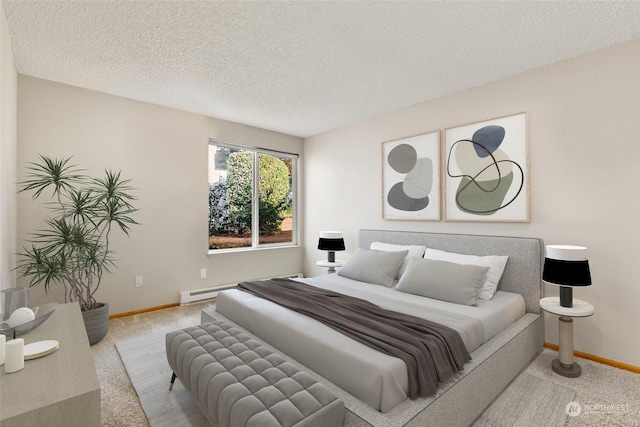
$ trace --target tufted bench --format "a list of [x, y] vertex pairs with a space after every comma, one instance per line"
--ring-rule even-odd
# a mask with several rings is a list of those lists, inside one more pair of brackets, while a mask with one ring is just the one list
[[209, 421], [216, 427], [325, 426], [329, 427], [342, 426], [344, 419], [344, 404], [325, 387], [310, 376], [236, 327], [222, 320], [216, 320], [212, 322], [168, 333], [166, 337], [166, 351], [169, 364], [173, 371], [172, 386], [176, 376], [189, 391]]

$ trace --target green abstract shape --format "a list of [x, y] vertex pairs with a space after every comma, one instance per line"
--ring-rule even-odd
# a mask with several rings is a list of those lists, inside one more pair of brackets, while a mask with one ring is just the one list
[[494, 214], [503, 207], [505, 197], [513, 181], [514, 177], [514, 173], [510, 173], [500, 179], [479, 182], [483, 189], [492, 188], [490, 192], [484, 191], [474, 182], [468, 177], [463, 177], [456, 192], [456, 204], [459, 209], [467, 213], [488, 216]]

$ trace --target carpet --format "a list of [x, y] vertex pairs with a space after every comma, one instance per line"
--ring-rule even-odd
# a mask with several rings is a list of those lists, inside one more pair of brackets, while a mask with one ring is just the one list
[[[158, 333], [116, 342], [117, 349], [151, 427], [162, 426], [192, 426], [197, 427], [209, 425], [189, 393], [177, 379], [171, 392], [169, 388], [171, 370], [166, 359], [165, 350], [165, 333]], [[565, 410], [567, 403], [575, 399], [575, 391], [569, 388], [527, 373], [523, 371], [475, 422], [473, 427], [529, 426], [533, 425], [556, 426], [564, 426], [567, 418]], [[346, 426], [363, 425], [360, 419], [347, 412]]]
[[524, 372], [514, 379], [512, 383], [493, 402], [474, 423], [472, 427], [499, 427], [504, 426], [527, 427], [535, 424], [547, 427], [565, 426], [567, 417], [566, 408], [567, 403], [574, 400], [576, 392], [569, 388], [559, 385]]

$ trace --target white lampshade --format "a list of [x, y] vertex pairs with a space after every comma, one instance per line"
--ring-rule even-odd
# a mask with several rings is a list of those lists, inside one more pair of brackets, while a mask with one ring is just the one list
[[559, 260], [572, 261], [583, 261], [587, 259], [586, 253], [588, 248], [582, 246], [560, 245], [547, 245], [546, 250], [547, 258]]
[[343, 233], [340, 231], [321, 231], [319, 237], [325, 239], [339, 239], [343, 238]]

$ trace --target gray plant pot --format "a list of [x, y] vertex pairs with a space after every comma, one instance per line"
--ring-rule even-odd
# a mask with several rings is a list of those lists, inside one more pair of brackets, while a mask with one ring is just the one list
[[106, 303], [99, 303], [98, 308], [86, 311], [82, 311], [82, 315], [84, 320], [86, 330], [90, 345], [93, 345], [99, 342], [107, 335], [109, 323], [109, 305]]

